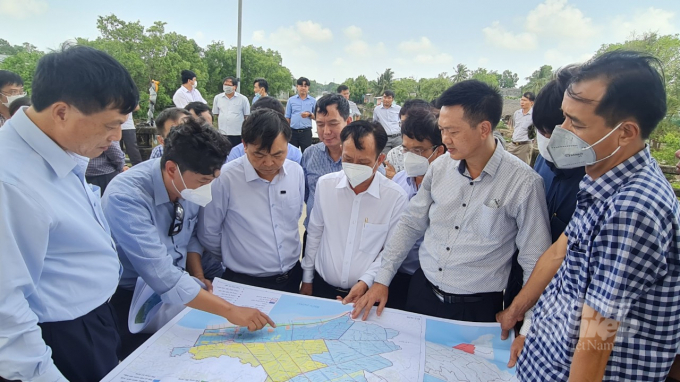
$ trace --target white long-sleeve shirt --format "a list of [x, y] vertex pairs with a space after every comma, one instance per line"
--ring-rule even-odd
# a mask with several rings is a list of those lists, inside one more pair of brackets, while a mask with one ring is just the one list
[[343, 171], [323, 175], [317, 183], [314, 204], [308, 226], [306, 254], [302, 261], [303, 275], [303, 282], [312, 283], [315, 269], [326, 282], [338, 288], [349, 289], [360, 280], [371, 286], [381, 264], [380, 252], [391, 236], [408, 201], [404, 192], [399, 186], [378, 172], [367, 190], [357, 195], [350, 187], [348, 180]]

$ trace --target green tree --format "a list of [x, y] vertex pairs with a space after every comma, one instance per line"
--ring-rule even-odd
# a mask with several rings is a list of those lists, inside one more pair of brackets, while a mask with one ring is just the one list
[[501, 75], [501, 76], [499, 80], [499, 86], [502, 88], [514, 88], [516, 85], [519, 79], [518, 75], [509, 70], [505, 70]]
[[447, 89], [453, 84], [445, 72], [438, 75], [438, 77], [429, 79], [420, 79], [419, 84], [420, 91], [418, 97], [427, 101], [431, 101], [437, 98]]
[[374, 96], [382, 96], [385, 90], [391, 90], [393, 86], [394, 74], [391, 68], [387, 68], [384, 73], [380, 74], [376, 80], [371, 82], [373, 83], [371, 85]]
[[31, 52], [21, 51], [5, 59], [0, 65], [0, 69], [9, 70], [21, 76], [24, 82], [24, 89], [30, 94], [35, 69], [39, 60], [44, 54], [43, 52], [36, 50]]
[[371, 88], [368, 80], [365, 75], [360, 75], [355, 79], [349, 78], [342, 83], [350, 88], [350, 99], [354, 102], [358, 104], [363, 104], [364, 100], [364, 95], [369, 93]]
[[415, 79], [411, 78], [401, 78], [403, 79], [398, 79], [393, 82], [392, 90], [395, 92], [395, 102], [400, 105], [408, 99], [416, 98], [418, 97], [420, 84]]
[[531, 76], [525, 78], [529, 82], [522, 87], [522, 93], [529, 91], [533, 93], [537, 95], [541, 88], [551, 80], [553, 76], [553, 70], [552, 66], [548, 65], [543, 65], [537, 70], [533, 72]]
[[465, 65], [461, 63], [457, 64], [455, 68], [454, 67], [455, 72], [454, 76], [452, 78], [453, 83], [457, 83], [469, 79], [471, 74], [469, 69], [468, 69], [466, 65]]
[[484, 68], [478, 68], [472, 72], [470, 78], [475, 79], [488, 84], [495, 87], [499, 87], [499, 74], [495, 71], [490, 71]]

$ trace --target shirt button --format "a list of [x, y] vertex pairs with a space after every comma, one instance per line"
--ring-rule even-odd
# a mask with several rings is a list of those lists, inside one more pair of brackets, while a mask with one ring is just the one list
[[441, 268], [437, 269], [440, 271], [443, 271], [443, 269]]
[[468, 183], [472, 186], [473, 184], [474, 186], [474, 182], [473, 182]]
[[453, 227], [457, 230], [459, 229], [459, 226], [457, 226]]
[[461, 205], [464, 207], [468, 206], [464, 203], [464, 204]]
[[449, 251], [450, 251], [450, 247], [446, 247], [446, 250]]

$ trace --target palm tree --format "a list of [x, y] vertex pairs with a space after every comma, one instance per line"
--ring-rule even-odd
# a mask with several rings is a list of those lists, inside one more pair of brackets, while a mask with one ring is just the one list
[[551, 79], [553, 75], [553, 68], [549, 65], [543, 65], [537, 70], [533, 72], [531, 76], [525, 78], [529, 82], [524, 86], [522, 88], [522, 92], [532, 91], [535, 95], [540, 91], [542, 87], [546, 85]]
[[460, 63], [454, 68], [455, 72], [454, 76], [452, 78], [453, 83], [456, 83], [469, 79], [470, 75], [470, 72], [466, 65]]
[[374, 81], [371, 81], [371, 86], [375, 96], [382, 96], [385, 90], [391, 89], [393, 86], [394, 73], [391, 68], [387, 68], [383, 74], [379, 74], [378, 79]]

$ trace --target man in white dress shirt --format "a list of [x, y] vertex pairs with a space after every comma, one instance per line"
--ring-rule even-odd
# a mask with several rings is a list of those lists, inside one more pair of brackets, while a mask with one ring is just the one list
[[184, 108], [188, 104], [192, 102], [201, 102], [207, 104], [207, 101], [202, 96], [197, 86], [198, 82], [197, 81], [196, 75], [193, 71], [187, 70], [181, 71], [182, 85], [175, 93], [173, 97], [173, 102], [177, 108]]
[[288, 143], [292, 134], [289, 124], [281, 113], [270, 109], [258, 109], [252, 113], [243, 126], [242, 138], [246, 155], [229, 162], [222, 167], [221, 174], [212, 184], [212, 201], [199, 213], [198, 234], [199, 240], [206, 250], [221, 257], [226, 269], [222, 278], [236, 282], [266, 288], [297, 293], [302, 275], [299, 259], [301, 251], [298, 223], [301, 216], [304, 200], [304, 174], [299, 164], [287, 159]]
[[382, 152], [387, 141], [387, 134], [379, 124], [366, 121], [356, 121], [346, 126], [341, 133], [343, 171], [323, 175], [317, 183], [314, 204], [308, 226], [306, 255], [303, 261], [303, 282], [300, 293], [334, 299], [344, 299], [344, 303], [350, 303], [365, 293], [372, 284], [381, 263], [380, 253], [394, 229], [407, 202], [405, 191], [377, 171], [386, 156]]

